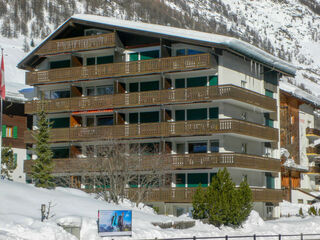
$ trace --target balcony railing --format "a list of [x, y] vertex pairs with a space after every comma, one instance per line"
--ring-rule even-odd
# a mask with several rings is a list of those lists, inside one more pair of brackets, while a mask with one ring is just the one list
[[[281, 171], [280, 161], [277, 159], [245, 154], [231, 153], [200, 153], [196, 154], [171, 154], [147, 156], [142, 156], [139, 164], [135, 164], [138, 170], [151, 170], [159, 167], [159, 170], [198, 169], [210, 169], [220, 167], [225, 167], [244, 168], [268, 171], [279, 172]], [[53, 172], [54, 173], [70, 173], [93, 172], [98, 172], [103, 171], [103, 166], [106, 166], [107, 159], [103, 158], [71, 158], [69, 159], [54, 159], [55, 166]], [[33, 161], [27, 160], [24, 163], [24, 171], [30, 174]]]
[[[245, 121], [232, 119], [217, 119], [213, 120], [182, 121], [174, 122], [165, 122], [157, 123], [135, 124], [105, 126], [91, 127], [82, 127], [64, 128], [52, 129], [50, 132], [50, 142], [77, 141], [103, 140], [136, 138], [159, 137], [192, 136], [210, 135], [216, 133], [229, 133], [242, 135], [265, 140], [272, 141], [278, 141], [278, 131], [277, 129], [257, 124]], [[25, 133], [25, 143], [33, 143], [34, 139], [32, 136], [32, 131], [28, 130]]]
[[155, 105], [185, 102], [208, 101], [223, 99], [232, 99], [271, 111], [276, 111], [276, 100], [243, 88], [232, 85], [222, 85], [218, 86], [211, 86], [203, 87], [187, 88], [164, 90], [140, 92], [122, 94], [95, 96], [79, 97], [55, 99], [54, 100], [30, 101], [25, 104], [25, 113], [30, 114], [35, 113], [42, 109], [47, 112], [55, 112], [72, 111], [87, 110], [100, 109], [124, 107], [137, 106]]
[[90, 36], [85, 36], [70, 38], [54, 40], [51, 40], [45, 43], [37, 52], [38, 55], [45, 55], [61, 53], [79, 51], [86, 50], [101, 49], [99, 48], [114, 47], [115, 45], [115, 34], [113, 33], [107, 33], [109, 34], [105, 34]]
[[315, 128], [306, 128], [306, 133], [307, 137], [316, 137], [320, 138], [320, 130]]
[[127, 62], [96, 65], [76, 67], [55, 69], [42, 71], [26, 72], [26, 84], [29, 85], [57, 82], [62, 82], [80, 80], [97, 79], [109, 77], [137, 75], [152, 73], [169, 72], [188, 70], [207, 68], [212, 67], [210, 54], [205, 54], [193, 55], [173, 57]]
[[318, 174], [320, 174], [320, 167], [318, 166], [312, 166], [314, 167], [309, 167], [309, 173]]
[[[158, 201], [163, 202], [192, 203], [192, 198], [197, 188], [160, 188], [158, 189], [154, 189], [147, 193], [146, 197], [145, 202], [156, 202]], [[281, 202], [284, 196], [284, 191], [279, 189], [254, 188], [251, 188], [254, 202], [271, 202], [276, 203]], [[136, 189], [131, 188], [127, 190], [127, 196], [130, 200], [135, 198], [135, 193]]]
[[307, 153], [307, 155], [319, 155], [320, 153], [320, 148], [314, 147], [307, 147], [306, 151]]

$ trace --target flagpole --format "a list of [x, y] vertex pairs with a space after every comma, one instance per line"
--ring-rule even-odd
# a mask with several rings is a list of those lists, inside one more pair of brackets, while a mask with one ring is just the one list
[[[0, 120], [0, 180], [2, 180], [2, 173], [1, 175], [2, 169], [2, 123], [3, 107], [3, 100], [2, 98], [3, 94], [1, 90], [1, 94], [0, 98], [1, 103]], [[1, 85], [4, 79], [4, 75], [3, 77], [2, 74], [4, 74], [4, 72], [1, 72], [1, 83]], [[1, 65], [2, 67], [3, 55], [3, 48], [1, 48], [2, 57], [1, 60]], [[0, 70], [1, 71], [2, 71], [2, 69]]]

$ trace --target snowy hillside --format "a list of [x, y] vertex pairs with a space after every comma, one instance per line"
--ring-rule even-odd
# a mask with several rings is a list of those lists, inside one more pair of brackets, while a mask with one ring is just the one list
[[[295, 85], [317, 97], [320, 92], [320, 8], [320, 2], [316, 0], [221, 0], [214, 1], [210, 0], [153, 0], [151, 5], [149, 0], [120, 0], [108, 1], [92, 0], [46, 1], [42, 0], [38, 1], [15, 0], [11, 1], [0, 0], [0, 19], [1, 27], [0, 47], [4, 47], [7, 55], [8, 53], [7, 81], [11, 83], [8, 88], [16, 91], [24, 82], [24, 77], [22, 72], [15, 69], [15, 65], [23, 57], [24, 38], [29, 46], [32, 40], [37, 44], [68, 17], [78, 13], [87, 13], [167, 25], [204, 31], [232, 36], [249, 42], [275, 55], [292, 62], [299, 70], [295, 79], [283, 80], [285, 90], [292, 89], [291, 84]], [[15, 49], [8, 47], [7, 44], [13, 45]]]
[[[101, 200], [95, 199], [93, 195], [87, 194], [79, 190], [64, 188], [58, 188], [54, 190], [41, 189], [30, 185], [20, 183], [5, 181], [0, 181], [0, 240], [7, 240], [19, 239], [28, 240], [76, 240], [55, 223], [80, 223], [81, 227], [81, 239], [90, 240], [102, 239], [97, 235], [97, 210], [133, 209], [133, 238], [127, 239], [149, 239], [171, 237], [213, 236], [267, 234], [288, 234], [313, 233], [318, 233], [318, 227], [320, 223], [320, 217], [307, 217], [303, 218], [297, 217], [283, 218], [278, 220], [265, 222], [260, 218], [256, 212], [252, 212], [249, 218], [242, 228], [238, 229], [223, 227], [221, 229], [197, 221], [195, 226], [189, 229], [181, 230], [169, 228], [170, 229], [161, 229], [152, 225], [151, 222], [168, 222], [186, 220], [193, 220], [185, 216], [179, 218], [154, 214], [152, 209], [148, 207], [132, 207], [131, 203], [127, 201], [119, 206]], [[43, 222], [40, 221], [40, 208], [41, 204], [47, 204], [52, 201], [53, 207], [50, 212], [55, 215], [47, 221]], [[288, 203], [284, 203], [282, 208], [285, 214], [291, 213], [290, 208], [295, 212], [300, 206], [292, 206]]]

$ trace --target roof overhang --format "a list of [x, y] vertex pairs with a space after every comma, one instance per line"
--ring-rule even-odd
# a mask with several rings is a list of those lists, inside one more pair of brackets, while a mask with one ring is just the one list
[[129, 21], [106, 17], [91, 15], [82, 14], [78, 15], [74, 15], [68, 19], [62, 24], [50, 35], [46, 38], [31, 52], [17, 65], [18, 68], [25, 69], [30, 69], [32, 64], [40, 60], [40, 58], [35, 52], [48, 41], [53, 39], [69, 26], [75, 23], [87, 26], [102, 28], [106, 28], [110, 30], [127, 32], [154, 37], [183, 42], [215, 48], [225, 49], [258, 62], [282, 73], [289, 76], [294, 76], [296, 72], [296, 67], [250, 44], [238, 39], [231, 37], [185, 29], [171, 27], [145, 23], [139, 22]]

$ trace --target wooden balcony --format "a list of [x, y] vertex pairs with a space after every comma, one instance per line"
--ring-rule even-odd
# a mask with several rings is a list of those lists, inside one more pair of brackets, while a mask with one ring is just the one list
[[308, 128], [310, 127], [306, 128], [306, 135], [307, 137], [316, 138], [320, 138], [320, 130], [315, 128]]
[[198, 102], [226, 99], [230, 99], [238, 101], [268, 110], [269, 111], [276, 111], [276, 100], [243, 88], [232, 85], [222, 85], [218, 86], [213, 86], [189, 88], [174, 89], [154, 91], [139, 92], [123, 94], [107, 95], [82, 97], [64, 98], [51, 100], [35, 101], [30, 101], [25, 104], [25, 113], [30, 114], [37, 113], [40, 109], [44, 109], [47, 112], [60, 112], [69, 111], [90, 110], [112, 108], [129, 107], [166, 104]]
[[97, 35], [91, 36], [85, 36], [55, 40], [51, 40], [45, 43], [37, 52], [38, 55], [46, 55], [62, 53], [80, 51], [84, 51], [104, 48], [111, 47], [115, 47], [115, 33], [108, 33], [106, 34]]
[[[139, 166], [137, 166], [138, 170], [150, 170], [155, 168], [154, 163], [159, 163], [159, 168], [166, 170], [191, 169], [210, 169], [220, 167], [246, 168], [251, 169], [267, 171], [280, 172], [281, 168], [280, 164], [280, 160], [271, 158], [262, 157], [254, 155], [231, 153], [201, 153], [197, 154], [176, 154], [145, 156], [141, 157], [141, 161]], [[71, 158], [69, 159], [54, 159], [55, 167], [53, 171], [54, 174], [69, 173], [94, 172], [101, 172], [107, 160], [102, 158]], [[24, 172], [29, 173], [31, 172], [31, 168], [33, 161], [27, 160], [24, 163]]]
[[136, 75], [141, 75], [145, 74], [167, 72], [182, 71], [207, 68], [212, 68], [211, 54], [202, 54], [154, 59], [137, 61], [106, 64], [86, 66], [66, 68], [54, 69], [42, 71], [26, 72], [26, 84], [29, 85], [41, 84], [57, 82], [62, 82], [97, 79], [112, 77]]
[[318, 166], [312, 166], [314, 167], [309, 167], [309, 169], [308, 173], [311, 174], [320, 174], [320, 167]]
[[[181, 203], [192, 203], [192, 198], [197, 188], [160, 188], [158, 189], [154, 189], [148, 193], [146, 197], [145, 202], [160, 202]], [[254, 202], [271, 202], [276, 203], [281, 202], [284, 196], [284, 191], [280, 189], [253, 188], [251, 188]], [[136, 189], [127, 189], [127, 195], [129, 199], [134, 199]]]
[[[245, 121], [232, 119], [217, 119], [213, 120], [182, 121], [174, 122], [169, 122], [153, 123], [139, 124], [117, 125], [108, 126], [88, 127], [60, 128], [50, 130], [50, 142], [88, 141], [116, 139], [149, 138], [147, 137], [165, 137], [188, 136], [204, 136], [214, 134], [235, 134], [249, 137], [257, 140], [272, 141], [278, 141], [278, 129], [273, 128]], [[25, 143], [33, 143], [32, 131], [28, 130], [25, 133]]]
[[314, 147], [308, 147], [306, 150], [307, 155], [310, 156], [316, 156], [320, 155], [320, 148]]

